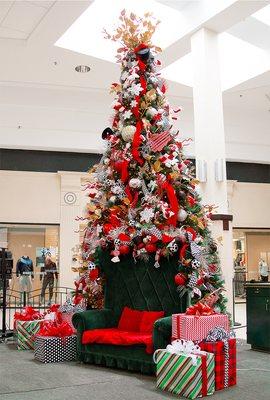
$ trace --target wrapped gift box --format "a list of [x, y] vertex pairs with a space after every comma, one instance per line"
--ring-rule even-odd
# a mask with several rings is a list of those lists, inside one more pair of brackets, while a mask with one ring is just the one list
[[155, 354], [157, 369], [156, 373], [157, 377], [157, 386], [159, 389], [168, 391], [176, 395], [192, 399], [213, 394], [215, 389], [214, 370], [215, 366], [214, 355], [210, 353], [206, 353], [203, 355], [197, 355], [194, 363], [194, 356], [184, 354], [182, 355], [171, 353], [165, 350], [157, 350]]
[[[236, 339], [231, 337], [228, 341], [228, 361], [225, 356], [226, 353], [225, 344], [222, 340], [215, 342], [209, 342], [205, 341], [200, 343], [200, 348], [203, 350], [214, 354], [215, 358], [215, 386], [216, 390], [220, 390], [226, 387], [236, 385], [237, 381], [236, 372]], [[225, 367], [228, 370], [225, 374]], [[225, 379], [226, 373], [227, 375], [227, 379]]]
[[16, 333], [15, 335], [17, 344], [17, 348], [20, 350], [34, 350], [35, 335], [39, 332], [42, 321], [43, 320], [34, 320], [32, 321], [17, 321], [16, 324]]
[[201, 341], [205, 339], [210, 331], [212, 329], [218, 326], [224, 328], [229, 333], [229, 320], [227, 315], [223, 314], [214, 314], [205, 316], [187, 315], [183, 313], [181, 314], [172, 314], [172, 339], [182, 339], [196, 341]]
[[63, 337], [43, 336], [37, 335], [35, 342], [35, 348], [34, 355], [35, 359], [44, 363], [59, 362], [77, 360], [77, 337], [78, 336], [74, 335]]

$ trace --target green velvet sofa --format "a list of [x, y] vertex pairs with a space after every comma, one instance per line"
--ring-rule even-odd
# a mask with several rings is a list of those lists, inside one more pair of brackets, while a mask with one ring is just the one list
[[111, 263], [109, 253], [105, 252], [99, 255], [101, 268], [106, 280], [105, 287], [105, 304], [103, 310], [91, 310], [75, 314], [72, 320], [78, 334], [78, 358], [82, 362], [140, 372], [146, 374], [155, 374], [155, 365], [151, 356], [145, 352], [145, 346], [138, 345], [130, 346], [124, 346], [96, 344], [82, 345], [81, 340], [83, 332], [90, 329], [117, 327], [120, 316], [124, 306], [140, 310], [159, 311], [163, 310], [166, 316], [156, 321], [154, 326], [153, 337], [154, 349], [166, 347], [171, 339], [171, 315], [175, 313], [184, 312], [186, 308], [186, 298], [178, 295], [174, 281], [174, 276], [178, 272], [176, 259], [162, 259], [160, 268], [155, 268], [153, 258], [147, 263], [141, 261], [135, 262], [131, 256], [126, 256], [118, 263]]

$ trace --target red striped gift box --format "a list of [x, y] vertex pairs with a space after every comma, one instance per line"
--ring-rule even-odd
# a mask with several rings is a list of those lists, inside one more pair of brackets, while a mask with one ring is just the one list
[[218, 326], [224, 328], [229, 333], [229, 320], [227, 315], [223, 314], [216, 314], [205, 316], [187, 315], [182, 313], [180, 314], [172, 314], [172, 340], [179, 339], [198, 341], [200, 342], [206, 338], [210, 330]]

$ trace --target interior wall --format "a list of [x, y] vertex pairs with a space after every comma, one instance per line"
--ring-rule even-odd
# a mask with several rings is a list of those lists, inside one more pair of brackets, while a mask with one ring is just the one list
[[270, 200], [270, 184], [250, 183], [234, 182], [232, 190], [229, 196], [229, 206], [231, 214], [233, 214], [233, 227], [256, 228], [270, 228], [270, 214], [269, 210]]
[[14, 171], [0, 171], [0, 186], [1, 190], [0, 203], [0, 222], [33, 223], [54, 223], [58, 224], [60, 221], [60, 179], [57, 173], [46, 173]]

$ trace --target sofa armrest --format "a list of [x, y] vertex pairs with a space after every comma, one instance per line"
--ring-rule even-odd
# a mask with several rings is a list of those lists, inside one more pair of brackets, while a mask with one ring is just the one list
[[154, 325], [153, 336], [153, 340], [154, 350], [158, 349], [162, 349], [166, 348], [167, 345], [171, 343], [172, 331], [172, 318], [170, 315], [169, 317], [165, 317], [157, 320]]
[[72, 322], [75, 328], [80, 332], [91, 329], [106, 328], [113, 327], [117, 325], [118, 320], [115, 316], [113, 310], [109, 309], [102, 309], [100, 310], [90, 310], [74, 314], [72, 318]]

